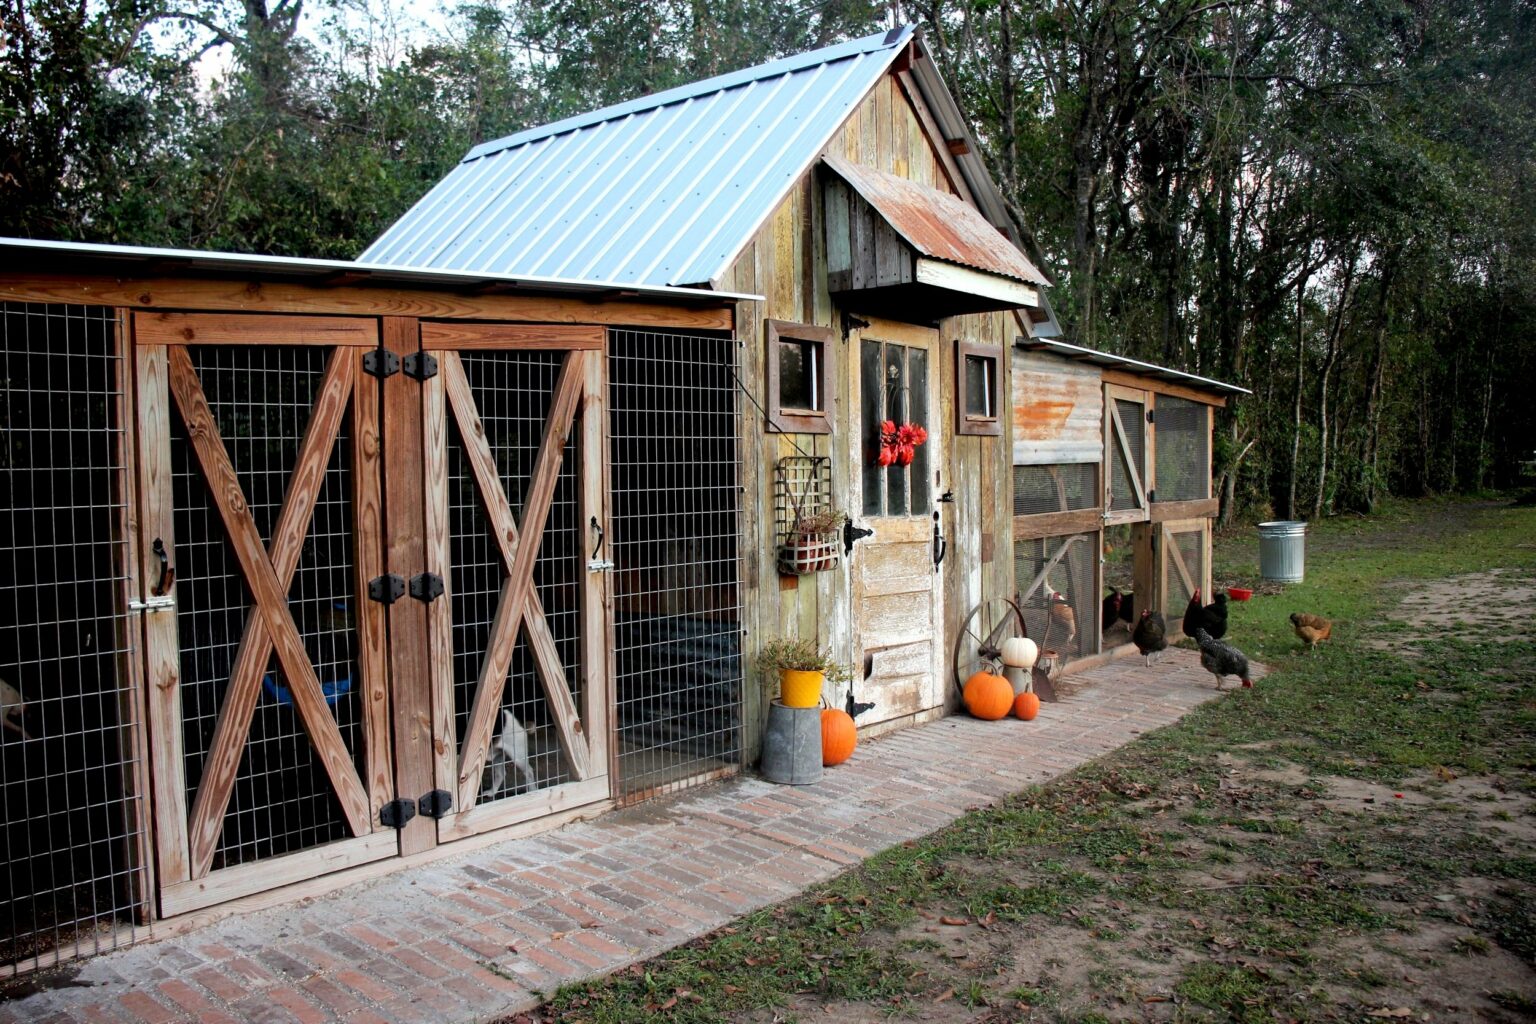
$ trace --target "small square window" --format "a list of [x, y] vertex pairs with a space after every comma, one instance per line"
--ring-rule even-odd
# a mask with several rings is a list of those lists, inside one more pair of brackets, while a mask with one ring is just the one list
[[831, 380], [832, 333], [830, 329], [768, 319], [765, 323], [768, 415], [770, 429], [785, 433], [832, 433], [834, 419], [830, 396]]
[[1002, 398], [1001, 363], [1003, 350], [998, 346], [988, 346], [965, 341], [957, 341], [957, 378], [959, 399], [956, 403], [958, 435], [1000, 435], [1002, 424], [1000, 413]]

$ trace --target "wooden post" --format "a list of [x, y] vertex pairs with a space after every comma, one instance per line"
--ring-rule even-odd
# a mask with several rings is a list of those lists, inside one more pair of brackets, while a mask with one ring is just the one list
[[[385, 489], [384, 526], [386, 538], [385, 570], [407, 580], [427, 569], [422, 383], [400, 372], [384, 381], [383, 412], [383, 452], [389, 475]], [[434, 788], [434, 744], [427, 604], [404, 597], [388, 606], [389, 656], [395, 760], [395, 790], [400, 798], [415, 800]], [[383, 318], [383, 347], [402, 359], [419, 349], [419, 321], [408, 317]], [[437, 846], [436, 821], [418, 814], [400, 830], [400, 853], [407, 856]]]

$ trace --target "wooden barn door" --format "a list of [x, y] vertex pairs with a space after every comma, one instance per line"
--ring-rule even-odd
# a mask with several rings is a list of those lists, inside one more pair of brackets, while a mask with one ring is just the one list
[[392, 797], [384, 607], [367, 600], [368, 581], [382, 572], [379, 384], [363, 370], [365, 355], [380, 343], [375, 320], [292, 316], [139, 314], [134, 317], [141, 457], [141, 571], [150, 588], [144, 615], [157, 863], [162, 914], [172, 915], [397, 853], [396, 832], [378, 825], [380, 806]]
[[[943, 466], [937, 331], [903, 324], [876, 322], [850, 339], [853, 404], [851, 427], [850, 516], [874, 534], [856, 543], [849, 564], [852, 601], [854, 686], [859, 700], [876, 702], [860, 725], [895, 719], [938, 706], [943, 702], [942, 602], [944, 581], [935, 560], [936, 468]], [[927, 440], [915, 448], [911, 464], [877, 465], [881, 422], [920, 424], [928, 430]]]
[[605, 384], [605, 331], [599, 328], [452, 324], [422, 324], [422, 347], [438, 364], [438, 373], [424, 383], [427, 566], [445, 582], [446, 598], [429, 606], [437, 785], [452, 796], [452, 809], [438, 820], [438, 839], [449, 840], [609, 798], [609, 625]]
[[1152, 462], [1148, 455], [1147, 413], [1150, 407], [1147, 392], [1107, 383], [1104, 403], [1105, 473], [1104, 520], [1106, 524], [1146, 521], [1149, 517], [1149, 505], [1152, 488]]

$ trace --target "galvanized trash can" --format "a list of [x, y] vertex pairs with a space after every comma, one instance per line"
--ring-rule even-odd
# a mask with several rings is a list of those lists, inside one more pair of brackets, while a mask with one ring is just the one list
[[1259, 524], [1260, 574], [1264, 580], [1280, 582], [1301, 582], [1304, 576], [1306, 521], [1272, 521]]
[[807, 785], [819, 782], [822, 776], [821, 707], [799, 708], [789, 707], [775, 699], [770, 705], [767, 727], [764, 733], [760, 769], [763, 776], [771, 782], [796, 785]]

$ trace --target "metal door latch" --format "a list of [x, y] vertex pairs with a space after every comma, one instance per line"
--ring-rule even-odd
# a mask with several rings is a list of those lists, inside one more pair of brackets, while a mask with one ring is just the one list
[[615, 563], [610, 560], [602, 559], [592, 559], [587, 562], [587, 570], [590, 572], [605, 572], [610, 571], [615, 567]]
[[147, 600], [142, 601], [132, 598], [127, 605], [129, 611], [138, 612], [151, 612], [175, 609], [175, 600], [173, 595], [164, 595], [166, 596], [151, 597]]

